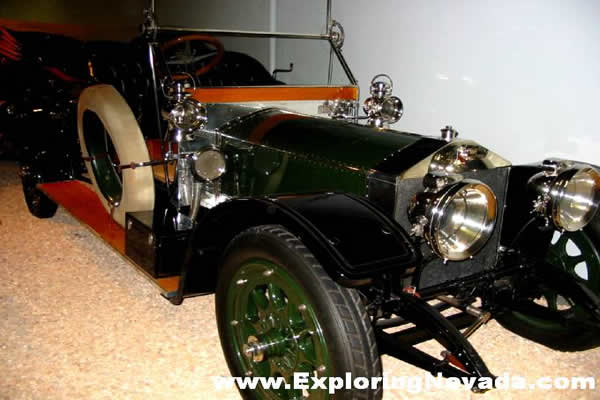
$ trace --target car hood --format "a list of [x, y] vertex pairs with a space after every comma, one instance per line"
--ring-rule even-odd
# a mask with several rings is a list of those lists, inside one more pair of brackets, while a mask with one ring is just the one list
[[[255, 144], [307, 157], [317, 162], [342, 164], [346, 167], [363, 171], [380, 170], [395, 172], [410, 166], [442, 147], [446, 142], [415, 134], [384, 129], [380, 130], [343, 121], [315, 117], [272, 108], [258, 111], [226, 124], [218, 129], [224, 134]], [[402, 158], [403, 153], [411, 153]], [[395, 160], [392, 166], [389, 160]], [[405, 165], [399, 169], [399, 164]], [[413, 161], [407, 163], [408, 158]]]

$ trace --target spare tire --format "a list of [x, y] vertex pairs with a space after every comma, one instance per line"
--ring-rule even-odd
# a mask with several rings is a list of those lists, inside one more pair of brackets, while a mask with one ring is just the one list
[[124, 226], [126, 212], [154, 210], [154, 181], [151, 167], [131, 168], [120, 170], [117, 165], [146, 162], [150, 160], [149, 154], [139, 126], [128, 104], [115, 88], [109, 85], [96, 85], [85, 89], [80, 95], [78, 105], [78, 132], [81, 149], [91, 181], [103, 205], [117, 223]]

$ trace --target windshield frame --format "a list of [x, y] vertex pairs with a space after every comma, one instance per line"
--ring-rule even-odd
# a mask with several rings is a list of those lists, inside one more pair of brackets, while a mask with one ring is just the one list
[[[335, 55], [351, 85], [357, 86], [358, 82], [347, 63], [341, 51], [340, 47], [335, 45], [332, 36], [327, 34], [292, 33], [276, 32], [233, 30], [206, 29], [196, 28], [189, 28], [173, 26], [157, 26], [153, 29], [158, 33], [162, 32], [167, 33], [192, 33], [222, 36], [247, 37], [250, 38], [280, 38], [293, 39], [320, 40], [329, 42], [330, 50], [330, 60], [329, 58], [330, 72], [333, 64], [333, 55]], [[331, 72], [328, 77], [328, 84], [331, 85]]]

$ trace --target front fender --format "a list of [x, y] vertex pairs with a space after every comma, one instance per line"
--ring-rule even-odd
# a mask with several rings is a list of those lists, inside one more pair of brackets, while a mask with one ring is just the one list
[[334, 280], [345, 286], [358, 286], [369, 283], [370, 279], [391, 270], [407, 273], [416, 265], [420, 258], [420, 253], [413, 245], [407, 233], [393, 220], [382, 213], [366, 199], [348, 194], [328, 193], [320, 194], [289, 196], [266, 199], [237, 199], [222, 204], [209, 211], [198, 223], [192, 238], [182, 273], [182, 296], [213, 291], [221, 257], [229, 242], [239, 233], [253, 226], [269, 224], [280, 224], [303, 241]]

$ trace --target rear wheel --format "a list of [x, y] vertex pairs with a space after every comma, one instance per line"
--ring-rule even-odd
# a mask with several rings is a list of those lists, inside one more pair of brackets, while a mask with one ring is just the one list
[[[370, 320], [357, 292], [340, 286], [332, 280], [302, 242], [280, 226], [269, 225], [253, 228], [244, 232], [234, 239], [228, 248], [216, 290], [216, 311], [221, 343], [233, 376], [246, 377], [282, 377], [288, 386], [268, 390], [259, 386], [256, 390], [240, 390], [245, 399], [330, 399], [330, 394], [326, 390], [294, 388], [293, 374], [303, 373], [313, 377], [343, 377], [349, 372], [353, 379], [360, 377], [377, 377], [381, 375], [381, 365]], [[380, 399], [383, 391], [380, 386], [377, 390], [337, 390], [335, 399]]]
[[22, 164], [20, 171], [22, 186], [26, 203], [31, 214], [39, 218], [50, 218], [55, 215], [58, 206], [36, 187], [38, 183], [41, 183], [41, 179], [38, 178], [38, 174], [30, 167]]
[[[600, 345], [600, 330], [589, 325], [591, 315], [574, 301], [549, 288], [540, 288], [540, 296], [531, 300], [517, 311], [511, 311], [496, 318], [504, 327], [522, 336], [552, 348], [564, 351], [577, 351], [590, 349]], [[590, 237], [584, 231], [555, 233], [547, 255], [547, 261], [556, 268], [564, 270], [596, 294], [600, 294], [600, 255]]]

